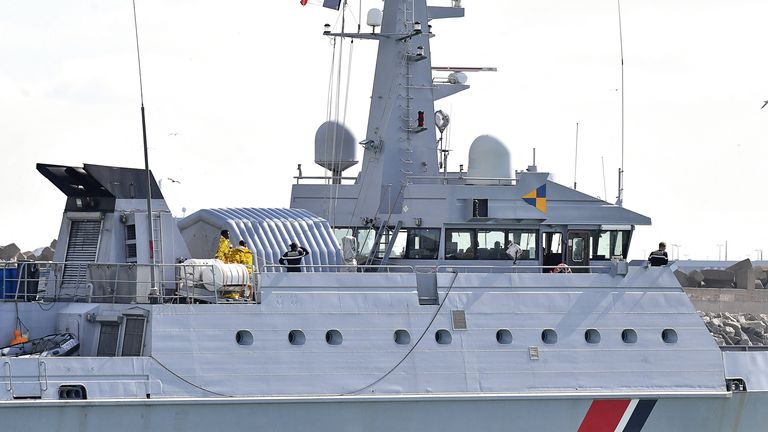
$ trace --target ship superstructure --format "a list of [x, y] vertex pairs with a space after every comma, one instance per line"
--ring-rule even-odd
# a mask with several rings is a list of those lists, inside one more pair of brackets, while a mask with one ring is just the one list
[[[430, 57], [431, 23], [465, 14], [458, 0], [449, 7], [428, 6], [425, 0], [386, 0], [376, 32], [326, 35], [376, 40], [379, 48], [367, 135], [358, 143], [344, 126], [330, 121], [316, 135], [316, 159], [332, 173], [321, 185], [299, 175], [289, 209], [207, 209], [175, 222], [152, 178], [140, 170], [92, 165], [77, 167], [40, 164], [37, 169], [68, 196], [54, 262], [3, 264], [3, 300], [0, 304], [0, 339], [11, 340], [18, 328], [34, 340], [1, 353], [0, 409], [3, 427], [63, 430], [185, 430], [438, 431], [476, 429], [486, 431], [755, 431], [768, 421], [765, 411], [768, 352], [751, 350], [721, 352], [669, 267], [629, 266], [626, 261], [634, 226], [650, 224], [649, 218], [561, 185], [535, 167], [512, 173], [508, 150], [498, 139], [482, 135], [472, 144], [467, 172], [441, 172], [436, 130], [445, 127], [445, 114], [435, 114], [434, 101], [468, 88], [460, 70], [445, 78], [434, 77]], [[228, 230], [233, 243], [242, 240], [255, 255], [252, 266], [212, 260], [221, 230]], [[291, 241], [312, 249], [299, 272], [286, 272], [278, 259]], [[346, 180], [341, 173], [353, 163], [355, 145], [364, 147], [361, 175]], [[148, 215], [145, 191], [152, 187], [152, 214]]]

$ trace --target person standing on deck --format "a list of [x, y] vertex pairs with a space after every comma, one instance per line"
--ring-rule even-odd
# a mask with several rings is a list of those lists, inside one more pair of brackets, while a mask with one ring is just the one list
[[223, 230], [220, 232], [220, 236], [217, 249], [214, 258], [222, 261], [226, 263], [230, 262], [233, 247], [230, 241], [230, 235], [228, 230]]
[[248, 267], [249, 275], [252, 271], [253, 259], [253, 254], [251, 250], [247, 247], [244, 240], [240, 240], [238, 247], [232, 249], [230, 254], [232, 263], [242, 264]]
[[[230, 257], [230, 262], [233, 263], [245, 265], [248, 271], [249, 279], [252, 275], [253, 269], [253, 253], [246, 245], [245, 240], [240, 240], [238, 247], [231, 250]], [[246, 299], [250, 299], [252, 295], [252, 284], [249, 282], [243, 294]]]
[[297, 267], [301, 264], [302, 258], [310, 254], [308, 250], [294, 242], [290, 244], [290, 250], [284, 253], [282, 257], [280, 258], [279, 263], [285, 266], [287, 272], [300, 272], [302, 271], [300, 267]]
[[648, 258], [648, 263], [652, 266], [663, 266], [668, 264], [668, 255], [666, 251], [666, 242], [659, 242], [659, 249], [652, 252], [651, 253]]

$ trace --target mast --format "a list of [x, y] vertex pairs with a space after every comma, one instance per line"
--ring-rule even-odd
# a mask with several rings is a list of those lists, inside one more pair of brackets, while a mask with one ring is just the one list
[[152, 197], [152, 178], [149, 166], [147, 138], [144, 101], [143, 96], [143, 84], [141, 68], [139, 39], [135, 1], [133, 0], [133, 7], [136, 45], [140, 93], [140, 109], [142, 126], [143, 146], [145, 169], [147, 181], [147, 193], [146, 198], [149, 236], [148, 239], [149, 255], [152, 266], [150, 270], [150, 291], [155, 290], [155, 270], [156, 258], [154, 252], [154, 232], [151, 201]]
[[623, 206], [624, 190], [624, 172], [625, 127], [625, 103], [624, 80], [624, 63], [623, 38], [621, 16], [621, 0], [617, 0], [618, 10], [619, 35], [620, 49], [621, 86], [621, 163], [619, 171], [618, 188], [618, 193], [616, 205]]
[[411, 176], [439, 176], [439, 162], [435, 144], [437, 136], [433, 118], [435, 110], [434, 101], [440, 97], [437, 86], [432, 81], [429, 20], [433, 19], [463, 16], [463, 9], [457, 6], [449, 7], [428, 7], [425, 0], [389, 0], [384, 3], [381, 31], [375, 37], [379, 42], [377, 61], [366, 136], [363, 145], [365, 149], [362, 170], [366, 175], [360, 182], [361, 196], [376, 197], [367, 199], [363, 207], [358, 210], [360, 216], [391, 215], [401, 214], [404, 191]]

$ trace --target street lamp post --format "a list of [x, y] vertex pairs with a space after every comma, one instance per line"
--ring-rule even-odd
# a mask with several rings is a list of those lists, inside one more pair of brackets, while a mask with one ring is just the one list
[[673, 251], [673, 259], [675, 259], [679, 260], [679, 256], [680, 257], [679, 251], [682, 246], [683, 245], [677, 244], [669, 244], [674, 248]]

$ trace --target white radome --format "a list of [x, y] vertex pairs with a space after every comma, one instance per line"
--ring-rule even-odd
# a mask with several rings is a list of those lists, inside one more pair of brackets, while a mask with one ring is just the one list
[[333, 121], [329, 121], [322, 124], [318, 129], [315, 136], [315, 162], [319, 165], [331, 171], [342, 171], [356, 164], [356, 141], [354, 136], [350, 130], [342, 124]]
[[479, 178], [513, 178], [511, 154], [506, 145], [497, 138], [490, 135], [481, 135], [475, 139], [470, 147], [468, 159], [468, 176]]

